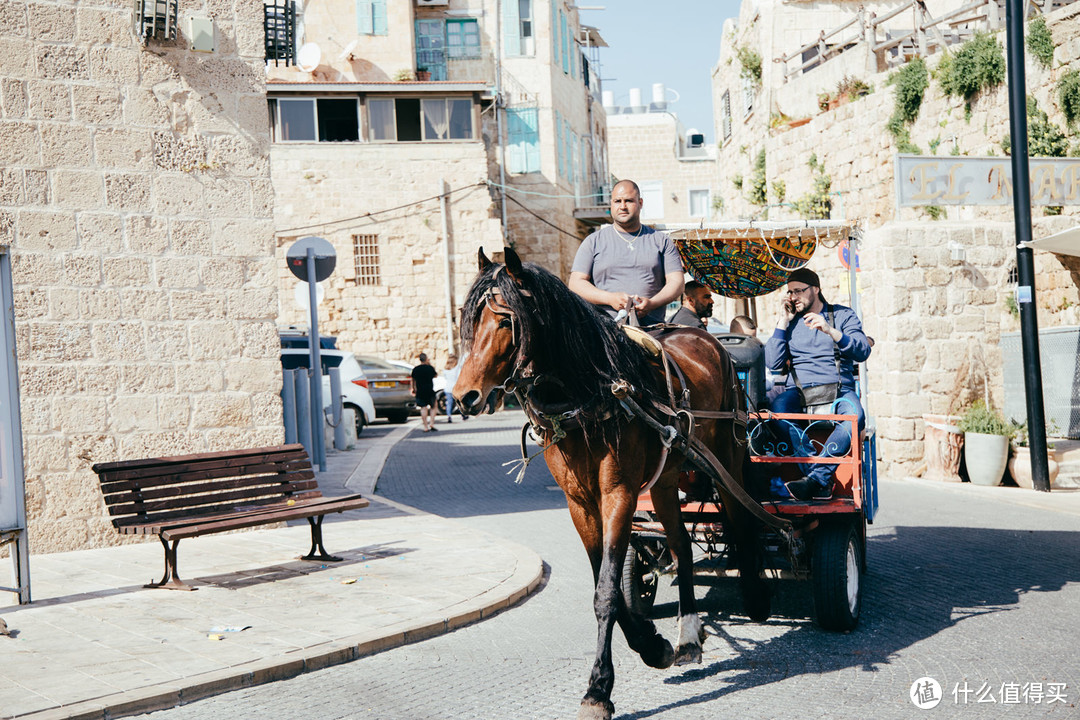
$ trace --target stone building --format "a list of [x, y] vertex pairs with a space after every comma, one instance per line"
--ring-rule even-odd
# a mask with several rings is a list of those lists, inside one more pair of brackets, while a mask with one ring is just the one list
[[[721, 208], [714, 206], [714, 199], [719, 197], [716, 147], [705, 143], [705, 134], [684, 127], [676, 114], [668, 111], [662, 83], [653, 88], [654, 101], [646, 105], [642, 103], [621, 108], [613, 105], [610, 94], [606, 94], [609, 163], [613, 177], [633, 179], [641, 187], [644, 200], [642, 215], [643, 221], [669, 224], [706, 222], [721, 215]], [[631, 90], [631, 98], [640, 98], [640, 91]]]
[[263, 62], [262, 3], [255, 0], [220, 2], [185, 1], [174, 18], [174, 35], [140, 40], [130, 5], [103, 0], [68, 2], [6, 0], [0, 6], [0, 242], [11, 246], [30, 539], [34, 552], [66, 550], [120, 542], [105, 512], [92, 466], [95, 462], [280, 443], [283, 435], [279, 394], [281, 377], [276, 338], [277, 292]]
[[[604, 114], [601, 106], [595, 49], [604, 43], [597, 30], [579, 25], [576, 8], [562, 0], [513, 0], [394, 2], [387, 0], [311, 0], [296, 8], [297, 64], [270, 63], [268, 91], [273, 137], [271, 156], [279, 259], [296, 237], [322, 235], [338, 250], [338, 269], [327, 282], [320, 329], [339, 338], [339, 347], [390, 358], [413, 359], [421, 350], [434, 355], [437, 367], [457, 340], [457, 310], [475, 274], [478, 248], [498, 254], [506, 241], [524, 257], [567, 277], [577, 246], [591, 225], [600, 219], [608, 185]], [[282, 322], [306, 325], [305, 312], [294, 301], [294, 278], [280, 273]], [[286, 2], [279, 14], [292, 14]]]
[[[1019, 328], [1009, 302], [1016, 288], [1016, 251], [1011, 206], [983, 207], [898, 208], [895, 199], [895, 160], [898, 150], [928, 155], [1003, 155], [1002, 141], [1008, 134], [1008, 104], [1005, 84], [981, 90], [969, 100], [945, 95], [934, 73], [948, 48], [953, 54], [979, 31], [1005, 41], [1002, 5], [992, 0], [961, 14], [963, 2], [926, 3], [936, 16], [920, 16], [910, 4], [833, 1], [808, 4], [746, 0], [737, 20], [725, 24], [719, 60], [713, 71], [715, 122], [719, 144], [720, 190], [727, 218], [797, 219], [825, 211], [831, 218], [858, 220], [863, 230], [859, 278], [865, 325], [878, 342], [871, 359], [869, 409], [877, 419], [883, 470], [916, 471], [923, 457], [923, 414], [952, 412], [986, 392], [1000, 409], [1004, 373], [1021, 373], [1020, 367], [1005, 367], [999, 342], [1002, 333]], [[1057, 84], [1064, 74], [1080, 68], [1080, 3], [1047, 0], [1033, 5], [1033, 16], [1041, 7], [1055, 47], [1050, 68], [1026, 56], [1027, 90], [1073, 149], [1080, 145], [1066, 122]], [[1063, 257], [1036, 252], [1037, 298], [1040, 328], [1079, 324], [1080, 293]], [[895, 135], [887, 129], [897, 104], [891, 73], [921, 52], [931, 73], [916, 119]], [[831, 301], [847, 301], [846, 275], [831, 248], [814, 259]], [[1033, 212], [1035, 238], [1075, 225], [1076, 207], [1065, 206], [1061, 217], [1046, 216], [1040, 206]], [[761, 327], [771, 327], [778, 298], [766, 296], [757, 303]], [[901, 4], [907, 10], [875, 25]], [[844, 91], [859, 81], [868, 93]], [[1061, 428], [1074, 435], [1080, 428]]]

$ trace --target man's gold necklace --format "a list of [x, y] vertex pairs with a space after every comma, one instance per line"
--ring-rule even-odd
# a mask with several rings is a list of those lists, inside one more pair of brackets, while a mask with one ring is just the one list
[[[614, 227], [620, 239], [621, 239], [628, 245], [628, 251], [633, 252], [635, 248], [635, 242], [640, 236], [644, 228], [643, 224], [634, 234], [625, 233], [616, 227]], [[625, 237], [625, 235], [629, 235], [629, 237]]]

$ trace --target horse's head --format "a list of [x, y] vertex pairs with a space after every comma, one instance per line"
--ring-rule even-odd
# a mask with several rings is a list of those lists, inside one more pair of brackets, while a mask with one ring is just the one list
[[454, 396], [463, 413], [477, 415], [484, 409], [486, 399], [493, 389], [501, 386], [524, 361], [523, 347], [530, 315], [525, 305], [531, 297], [530, 291], [522, 287], [523, 273], [522, 262], [512, 248], [504, 248], [505, 265], [492, 263], [480, 248], [478, 255], [480, 273], [469, 291], [461, 311], [461, 334], [468, 353], [454, 387]]

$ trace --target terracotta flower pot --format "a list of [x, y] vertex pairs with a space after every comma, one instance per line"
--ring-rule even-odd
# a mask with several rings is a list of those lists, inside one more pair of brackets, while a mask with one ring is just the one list
[[[1014, 446], [1012, 456], [1008, 462], [1008, 468], [1011, 475], [1019, 487], [1033, 489], [1030, 448], [1026, 446]], [[1056, 461], [1053, 450], [1048, 450], [1048, 472], [1051, 485], [1055, 482], [1059, 471], [1059, 465]]]

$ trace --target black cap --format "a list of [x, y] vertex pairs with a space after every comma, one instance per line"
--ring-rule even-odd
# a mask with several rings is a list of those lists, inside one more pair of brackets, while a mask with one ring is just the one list
[[820, 281], [818, 275], [813, 271], [806, 268], [800, 268], [791, 272], [787, 281], [789, 283], [793, 281], [805, 283], [806, 285], [820, 288]]

